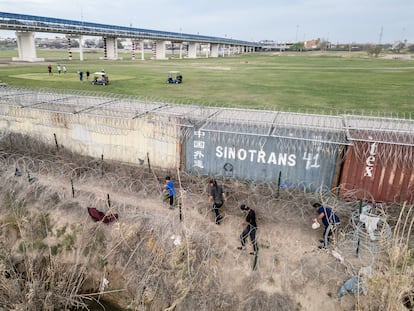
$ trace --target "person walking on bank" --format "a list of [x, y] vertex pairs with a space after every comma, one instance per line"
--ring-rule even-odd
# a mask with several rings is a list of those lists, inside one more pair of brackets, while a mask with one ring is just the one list
[[258, 251], [258, 248], [256, 238], [256, 233], [257, 229], [256, 218], [254, 210], [250, 209], [246, 204], [241, 204], [240, 209], [246, 217], [244, 222], [241, 224], [245, 227], [243, 231], [240, 236], [241, 246], [237, 248], [240, 250], [245, 250], [246, 248], [246, 240], [249, 235], [253, 248], [253, 252], [250, 252], [250, 255], [256, 255]]
[[324, 250], [328, 248], [329, 241], [332, 234], [335, 230], [337, 225], [339, 225], [340, 221], [339, 217], [335, 214], [331, 208], [323, 206], [318, 202], [313, 202], [312, 205], [314, 207], [315, 211], [318, 215], [317, 218], [313, 219], [314, 223], [319, 223], [321, 220], [325, 228], [323, 234], [322, 239], [319, 241], [324, 244], [318, 247]]
[[166, 200], [169, 200], [169, 208], [172, 209], [174, 208], [174, 199], [175, 193], [174, 184], [170, 176], [166, 176], [165, 183], [165, 187], [163, 191], [163, 192], [166, 196]]
[[80, 82], [83, 82], [83, 72], [82, 71], [78, 71], [79, 78]]
[[219, 209], [223, 206], [224, 202], [226, 199], [225, 192], [224, 194], [222, 186], [218, 185], [217, 181], [215, 179], [211, 179], [210, 182], [210, 191], [209, 200], [213, 205], [212, 210], [215, 214], [215, 224], [219, 225], [222, 219], [222, 217], [219, 212]]

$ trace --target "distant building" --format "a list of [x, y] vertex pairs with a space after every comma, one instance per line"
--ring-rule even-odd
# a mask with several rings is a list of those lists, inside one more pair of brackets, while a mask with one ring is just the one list
[[282, 51], [289, 50], [293, 43], [284, 41], [283, 42], [279, 42], [272, 40], [262, 40], [258, 43], [261, 44], [261, 50], [264, 51]]
[[314, 39], [310, 40], [304, 41], [304, 48], [307, 50], [317, 50], [321, 48], [321, 43], [320, 39]]

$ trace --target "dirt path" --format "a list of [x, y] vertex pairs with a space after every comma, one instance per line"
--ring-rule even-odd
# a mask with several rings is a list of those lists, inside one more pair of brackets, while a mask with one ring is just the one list
[[[125, 231], [134, 226], [134, 216], [147, 214], [168, 220], [175, 224], [177, 236], [188, 230], [203, 230], [206, 238], [219, 242], [220, 247], [213, 251], [217, 254], [209, 263], [217, 268], [216, 276], [223, 287], [236, 295], [240, 295], [239, 299], [243, 301], [243, 293], [256, 288], [269, 294], [277, 293], [291, 297], [300, 306], [299, 310], [309, 311], [324, 310], [353, 310], [354, 304], [352, 296], [345, 296], [340, 303], [336, 297], [336, 293], [343, 279], [339, 278], [332, 269], [342, 270], [328, 252], [317, 249], [317, 241], [321, 234], [321, 230], [311, 230], [310, 225], [304, 228], [301, 216], [281, 220], [277, 223], [266, 221], [265, 216], [258, 213], [258, 243], [260, 248], [256, 270], [252, 269], [254, 257], [249, 254], [252, 245], [248, 243], [248, 250], [243, 252], [235, 248], [240, 245], [239, 236], [243, 228], [241, 224], [243, 217], [235, 203], [226, 203], [221, 211], [225, 216], [221, 225], [214, 224], [213, 215], [207, 199], [188, 194], [183, 197], [182, 221], [180, 221], [178, 208], [171, 210], [160, 199], [159, 193], [149, 194], [146, 199], [124, 191], [115, 191], [101, 186], [98, 182], [85, 181], [75, 185], [76, 195], [74, 200], [81, 202], [79, 209], [64, 212], [64, 218], [61, 210], [49, 211], [57, 226], [74, 223], [91, 221], [85, 207], [92, 205], [105, 211], [107, 195], [110, 192], [112, 204], [120, 215], [119, 224], [110, 228], [115, 231], [122, 227]], [[56, 193], [65, 200], [72, 200], [70, 182], [51, 176], [37, 176], [38, 180], [30, 187], [45, 187], [49, 193]], [[10, 174], [13, 168], [9, 168]]]

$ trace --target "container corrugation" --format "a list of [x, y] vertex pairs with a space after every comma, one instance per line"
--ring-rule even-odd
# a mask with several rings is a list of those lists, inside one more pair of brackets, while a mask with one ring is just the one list
[[190, 172], [206, 175], [220, 176], [259, 181], [277, 182], [281, 172], [281, 187], [292, 187], [310, 190], [315, 190], [321, 187], [331, 188], [338, 158], [338, 152], [340, 145], [327, 142], [320, 142], [262, 135], [260, 131], [248, 134], [249, 131], [253, 132], [252, 128], [243, 130], [244, 134], [240, 134], [232, 132], [224, 132], [222, 128], [217, 128], [217, 131], [201, 130], [194, 130], [193, 135], [188, 135], [185, 145], [185, 169]]
[[414, 147], [397, 145], [384, 144], [373, 142], [354, 142], [354, 145], [349, 147], [343, 167], [340, 182], [341, 186], [340, 195], [344, 199], [351, 198], [365, 199], [369, 201], [392, 203], [401, 203], [405, 201], [410, 204], [414, 203], [414, 163], [413, 159]]

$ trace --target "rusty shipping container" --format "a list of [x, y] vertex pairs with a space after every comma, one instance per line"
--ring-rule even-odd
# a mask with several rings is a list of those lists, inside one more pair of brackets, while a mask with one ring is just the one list
[[401, 203], [406, 202], [410, 204], [414, 203], [414, 122], [409, 120], [374, 119], [365, 117], [358, 120], [354, 117], [346, 120], [349, 139], [354, 143], [348, 149], [343, 167], [340, 181], [341, 185], [340, 195], [344, 198], [355, 198], [378, 202], [393, 203]]
[[[335, 176], [340, 151], [343, 146], [343, 132], [339, 130], [341, 122], [339, 118], [269, 112], [225, 110], [214, 116], [214, 120], [208, 122], [199, 127], [194, 127], [191, 134], [187, 136], [185, 144], [185, 167], [188, 172], [208, 175], [258, 181], [277, 182], [281, 173], [281, 187], [290, 187], [304, 189], [313, 191], [321, 187], [330, 189], [336, 183]], [[318, 126], [322, 121], [324, 126]], [[307, 128], [306, 123], [312, 124]]]

